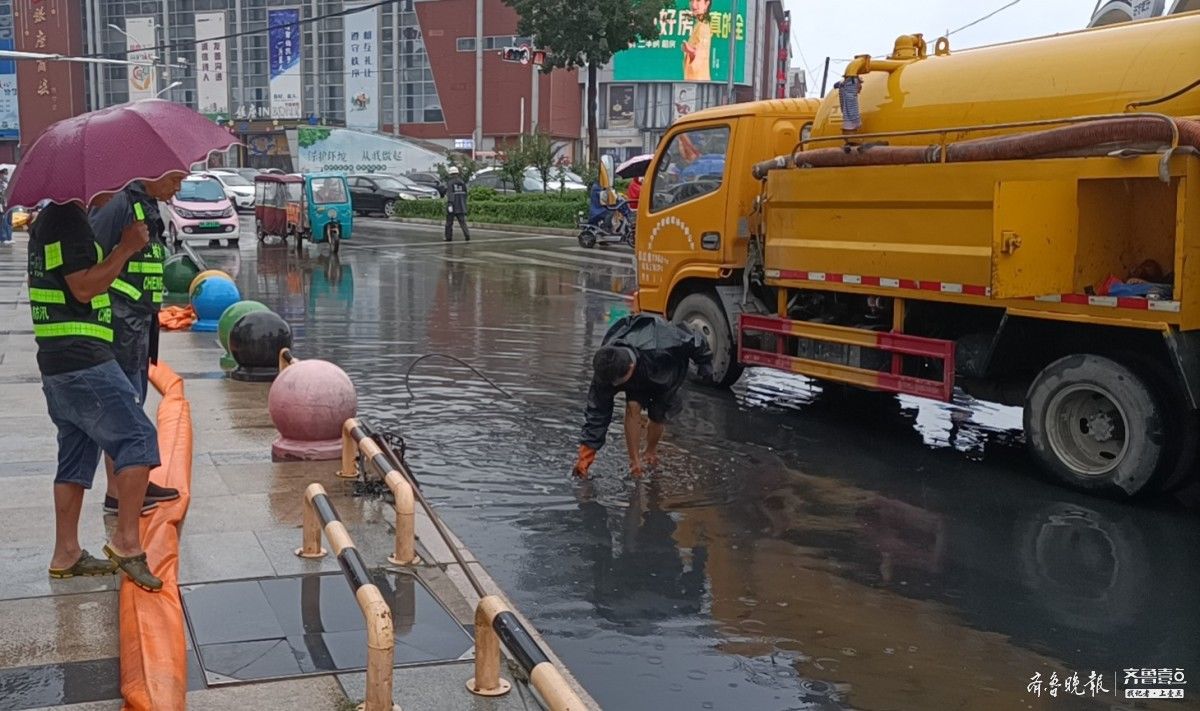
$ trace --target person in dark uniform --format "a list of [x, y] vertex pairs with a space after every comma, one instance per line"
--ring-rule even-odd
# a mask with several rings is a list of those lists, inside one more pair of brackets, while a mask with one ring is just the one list
[[470, 234], [466, 223], [468, 190], [457, 167], [452, 167], [448, 169], [449, 177], [446, 193], [447, 209], [445, 228], [445, 241], [453, 241], [453, 224], [456, 219], [461, 228], [466, 241], [470, 241]]
[[[638, 314], [624, 317], [613, 324], [593, 358], [593, 378], [589, 389], [577, 460], [573, 471], [576, 476], [585, 479], [598, 451], [604, 444], [613, 413], [615, 395], [624, 391], [626, 398], [625, 421], [626, 440], [632, 475], [641, 477], [644, 465], [652, 467], [657, 465], [657, 447], [667, 423], [682, 409], [678, 394], [688, 374], [690, 361], [695, 363], [702, 378], [712, 377], [712, 352], [706, 339], [685, 325], [671, 323], [656, 315]], [[641, 419], [643, 411], [648, 415], [647, 440], [644, 456], [640, 455]]]
[[[137, 181], [118, 193], [102, 207], [93, 210], [89, 218], [97, 242], [107, 255], [119, 244], [122, 232], [126, 227], [140, 221], [146, 224], [150, 238], [145, 248], [126, 264], [111, 288], [114, 339], [112, 345], [115, 359], [138, 393], [138, 404], [144, 406], [148, 390], [148, 371], [150, 362], [157, 359], [158, 314], [164, 295], [163, 265], [166, 254], [163, 221], [159, 213], [158, 201], [167, 202], [179, 191], [184, 174], [174, 173], [155, 181]], [[149, 482], [141, 512], [146, 513], [162, 502], [179, 498], [179, 491]], [[118, 511], [117, 483], [112, 457], [106, 455], [107, 490], [103, 506], [107, 513], [114, 514]]]
[[[144, 221], [125, 226], [118, 244], [105, 256], [96, 242], [85, 212], [77, 203], [47, 205], [31, 228], [28, 249], [28, 284], [34, 335], [38, 346], [37, 359], [50, 418], [57, 428], [58, 462], [54, 487], [56, 538], [49, 569], [51, 579], [113, 574], [119, 566], [139, 588], [160, 591], [163, 582], [151, 573], [140, 538], [139, 520], [150, 470], [160, 464], [156, 430], [139, 403], [133, 386], [114, 359], [110, 288], [129, 260], [136, 257], [148, 245], [149, 233]], [[116, 529], [103, 551], [110, 561], [98, 560], [79, 546], [78, 527], [85, 490], [91, 486], [101, 451], [110, 453], [115, 461], [119, 502]]]

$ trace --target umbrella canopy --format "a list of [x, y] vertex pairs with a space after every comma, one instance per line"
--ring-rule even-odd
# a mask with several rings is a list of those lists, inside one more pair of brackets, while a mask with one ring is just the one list
[[239, 142], [232, 134], [186, 106], [164, 100], [150, 99], [107, 108], [61, 121], [49, 126], [21, 159], [11, 179], [7, 199], [10, 206], [32, 206], [44, 199], [57, 203], [77, 201], [87, 205], [98, 195], [118, 192], [135, 180], [153, 180], [174, 172], [188, 173], [193, 163], [205, 160], [212, 152], [223, 150]]
[[628, 179], [639, 177], [644, 177], [655, 154], [643, 154], [625, 161], [615, 170], [618, 177]]

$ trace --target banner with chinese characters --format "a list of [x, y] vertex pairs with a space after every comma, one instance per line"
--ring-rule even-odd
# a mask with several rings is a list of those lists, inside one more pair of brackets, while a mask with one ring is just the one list
[[[16, 61], [9, 59], [0, 60], [0, 140], [15, 140], [19, 138], [19, 124]], [[0, 50], [10, 51], [14, 49], [11, 27], [0, 31], [8, 36], [0, 36]]]
[[[84, 89], [85, 64], [72, 62], [20, 61], [16, 67], [20, 97], [20, 138], [24, 146], [31, 145], [47, 126], [59, 120], [80, 114], [87, 110]], [[76, 56], [83, 54], [82, 3], [72, 0], [15, 0], [13, 5], [15, 50]]]
[[[745, 0], [739, 1], [736, 19], [732, 13], [732, 0], [675, 0], [674, 6], [661, 10], [659, 19], [660, 38], [650, 41], [640, 40], [636, 45], [615, 55], [613, 61], [614, 81], [646, 81], [727, 82], [729, 74], [729, 41], [731, 33], [736, 33], [736, 64], [734, 74], [736, 83], [745, 83], [746, 45]], [[692, 6], [702, 7], [708, 7], [703, 14], [693, 13]]]
[[422, 147], [401, 139], [350, 129], [315, 127], [303, 127], [298, 130], [299, 170], [304, 173], [323, 172], [402, 174], [412, 171], [425, 171], [446, 160], [445, 155]]
[[226, 39], [217, 39], [227, 34], [225, 12], [196, 13], [195, 20], [196, 53], [196, 72], [199, 112], [213, 119], [229, 118], [229, 84], [226, 72], [228, 64]]
[[299, 9], [273, 9], [268, 11], [270, 66], [269, 86], [270, 90], [270, 114], [273, 119], [297, 119], [302, 117], [301, 34]]
[[[156, 20], [152, 17], [126, 18], [125, 29], [128, 59], [132, 61], [153, 62], [156, 58], [153, 50], [143, 51], [155, 46]], [[152, 98], [156, 95], [156, 72], [153, 66], [129, 66], [127, 70], [129, 101]]]
[[[374, 131], [379, 127], [378, 87], [378, 42], [379, 8], [372, 7], [344, 16], [343, 21], [344, 30], [345, 104], [346, 126]], [[353, 10], [353, 6], [347, 6], [347, 11]]]

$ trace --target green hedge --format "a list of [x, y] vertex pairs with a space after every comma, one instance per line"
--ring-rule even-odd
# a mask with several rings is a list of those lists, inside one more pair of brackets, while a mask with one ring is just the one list
[[[587, 210], [588, 201], [586, 193], [568, 193], [565, 198], [553, 193], [547, 194], [500, 194], [484, 189], [471, 190], [468, 206], [468, 218], [470, 222], [568, 228], [576, 227], [578, 212]], [[445, 200], [419, 200], [415, 201], [397, 201], [395, 215], [404, 218], [443, 220], [447, 209]]]

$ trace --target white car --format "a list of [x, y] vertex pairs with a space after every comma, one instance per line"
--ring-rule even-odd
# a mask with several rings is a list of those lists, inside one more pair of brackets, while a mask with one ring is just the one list
[[214, 178], [220, 182], [230, 200], [238, 210], [254, 210], [255, 204], [255, 188], [253, 183], [237, 173], [231, 171], [213, 170], [202, 174]]

